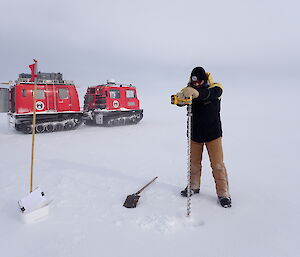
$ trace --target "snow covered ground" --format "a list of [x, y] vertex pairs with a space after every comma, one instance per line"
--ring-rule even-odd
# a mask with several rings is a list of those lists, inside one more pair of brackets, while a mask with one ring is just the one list
[[[158, 93], [139, 90], [145, 117], [138, 125], [108, 128], [83, 126], [73, 131], [37, 135], [34, 186], [40, 185], [52, 201], [48, 219], [31, 225], [22, 223], [17, 201], [29, 192], [29, 179], [31, 136], [18, 133], [7, 125], [6, 115], [0, 114], [0, 248], [1, 256], [17, 257], [22, 256], [38, 257], [127, 256], [192, 256], [215, 257], [293, 257], [300, 256], [299, 239], [299, 173], [298, 158], [300, 119], [297, 113], [299, 89], [262, 84], [257, 87], [232, 82], [223, 95], [222, 109], [225, 161], [228, 171], [233, 204], [232, 209], [223, 209], [218, 205], [208, 160], [205, 155], [201, 194], [192, 197], [192, 218], [185, 218], [186, 200], [178, 195], [186, 183], [186, 110], [169, 104], [171, 94], [176, 92], [177, 85]], [[137, 209], [126, 209], [122, 205], [127, 195], [133, 193], [155, 176], [160, 178], [142, 194]]]

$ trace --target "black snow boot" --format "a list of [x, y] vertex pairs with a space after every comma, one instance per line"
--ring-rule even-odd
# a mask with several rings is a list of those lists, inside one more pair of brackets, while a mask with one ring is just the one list
[[[199, 194], [200, 190], [201, 189], [191, 189], [190, 193], [191, 197], [193, 194]], [[185, 189], [181, 191], [181, 196], [186, 197], [187, 197], [187, 186]]]
[[226, 197], [218, 196], [219, 202], [222, 207], [227, 208], [231, 207], [231, 199], [230, 197]]

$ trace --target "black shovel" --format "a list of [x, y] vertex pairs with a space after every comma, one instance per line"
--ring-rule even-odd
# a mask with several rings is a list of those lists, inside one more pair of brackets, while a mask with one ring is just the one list
[[137, 192], [133, 194], [127, 196], [127, 197], [123, 205], [124, 207], [129, 208], [135, 208], [137, 205], [138, 201], [140, 197], [140, 195], [139, 194], [147, 187], [155, 181], [158, 177], [156, 177], [153, 179], [143, 187]]

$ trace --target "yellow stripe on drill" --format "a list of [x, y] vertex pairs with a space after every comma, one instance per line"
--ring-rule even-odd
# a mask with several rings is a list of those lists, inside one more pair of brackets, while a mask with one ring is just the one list
[[171, 104], [180, 105], [191, 105], [192, 103], [192, 97], [187, 98], [183, 99], [179, 99], [177, 95], [172, 95], [171, 98]]

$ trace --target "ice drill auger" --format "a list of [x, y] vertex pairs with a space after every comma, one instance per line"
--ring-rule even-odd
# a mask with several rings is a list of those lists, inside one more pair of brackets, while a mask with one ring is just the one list
[[175, 104], [181, 106], [187, 105], [187, 210], [186, 215], [188, 218], [191, 214], [191, 185], [190, 187], [191, 181], [191, 176], [190, 172], [191, 164], [191, 128], [192, 108], [192, 97], [187, 98], [183, 99], [179, 99], [176, 95], [172, 95], [171, 98], [171, 104]]

